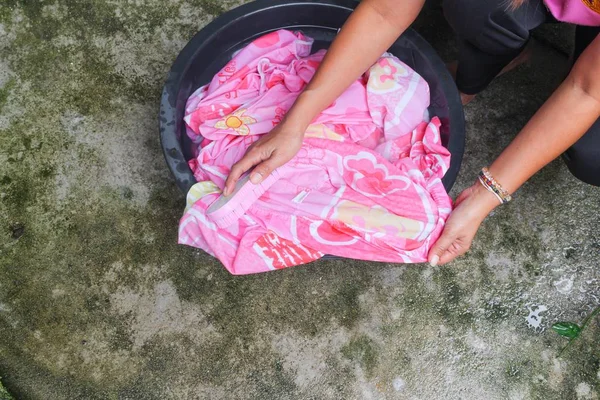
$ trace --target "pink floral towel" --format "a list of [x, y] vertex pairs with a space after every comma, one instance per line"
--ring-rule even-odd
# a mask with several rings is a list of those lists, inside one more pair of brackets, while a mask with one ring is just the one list
[[302, 34], [281, 30], [259, 38], [242, 50], [215, 76], [211, 83], [197, 90], [188, 101], [185, 118], [189, 137], [199, 146], [197, 157], [189, 162], [198, 183], [188, 192], [188, 204], [179, 228], [179, 242], [202, 249], [219, 258], [232, 274], [250, 274], [307, 263], [327, 254], [366, 260], [409, 263], [424, 262], [431, 246], [439, 236], [451, 209], [451, 202], [440, 180], [449, 167], [450, 153], [440, 144], [439, 119], [424, 121], [429, 101], [429, 86], [420, 76], [396, 58], [386, 54], [360, 79], [353, 83], [339, 99], [322, 113], [307, 130], [302, 148], [296, 157], [281, 169], [282, 177], [233, 225], [221, 230], [206, 215], [206, 208], [217, 199], [232, 165], [239, 160], [254, 141], [277, 125], [315, 72], [325, 53], [321, 51], [311, 55], [312, 40]]

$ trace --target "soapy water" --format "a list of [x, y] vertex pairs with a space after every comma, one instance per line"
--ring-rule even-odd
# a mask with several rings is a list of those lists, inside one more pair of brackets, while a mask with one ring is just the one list
[[540, 305], [536, 307], [528, 307], [529, 314], [526, 318], [528, 325], [536, 330], [542, 330], [541, 325], [543, 317], [539, 315], [549, 309], [544, 305]]

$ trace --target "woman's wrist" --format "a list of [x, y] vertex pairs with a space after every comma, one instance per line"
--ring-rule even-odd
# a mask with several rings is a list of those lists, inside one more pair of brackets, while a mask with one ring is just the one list
[[471, 188], [472, 192], [473, 205], [477, 210], [483, 219], [500, 204], [496, 196], [488, 190], [477, 180]]
[[312, 90], [304, 90], [298, 97], [293, 105], [287, 113], [282, 123], [287, 127], [299, 130], [303, 133], [313, 121], [328, 105], [320, 105], [321, 102], [317, 94]]
[[305, 132], [310, 124], [310, 122], [306, 123], [304, 120], [300, 119], [292, 118], [288, 118], [286, 115], [282, 120], [277, 127], [278, 131], [287, 135], [299, 136], [303, 137]]

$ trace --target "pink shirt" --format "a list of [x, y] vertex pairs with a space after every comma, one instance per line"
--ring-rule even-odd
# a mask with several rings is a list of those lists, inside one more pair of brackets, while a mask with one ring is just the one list
[[557, 20], [578, 25], [591, 26], [600, 26], [600, 0], [544, 0], [547, 7], [552, 14]]

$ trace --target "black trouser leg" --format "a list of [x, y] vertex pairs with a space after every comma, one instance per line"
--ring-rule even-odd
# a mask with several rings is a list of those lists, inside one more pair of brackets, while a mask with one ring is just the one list
[[[565, 152], [563, 158], [572, 174], [583, 182], [600, 187], [600, 118], [588, 131], [581, 139]], [[584, 27], [578, 26], [576, 32], [576, 38], [574, 60], [576, 61], [581, 54], [600, 32], [600, 27]]]
[[530, 0], [516, 10], [509, 9], [507, 0], [444, 0], [444, 12], [448, 21], [457, 34], [459, 42], [458, 66], [456, 80], [457, 86], [462, 93], [469, 94], [476, 94], [486, 88], [501, 71], [507, 65], [522, 52], [530, 37], [530, 31], [545, 22], [549, 18], [549, 13], [543, 4], [542, 0]]

